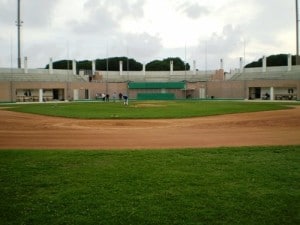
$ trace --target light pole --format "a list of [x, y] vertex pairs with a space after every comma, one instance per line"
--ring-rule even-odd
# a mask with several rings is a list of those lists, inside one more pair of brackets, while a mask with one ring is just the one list
[[186, 50], [187, 52], [186, 47], [186, 43], [185, 46], [185, 60], [184, 64], [185, 74], [184, 73], [185, 77], [185, 91], [184, 96], [185, 94], [184, 99], [188, 98], [187, 97], [187, 79], [186, 81], [187, 77], [187, 73], [186, 69], [187, 71], [186, 65], [187, 67], [186, 63], [187, 65], [187, 58], [186, 53], [187, 55]]
[[243, 45], [244, 49], [244, 53], [243, 51], [244, 55], [244, 60], [243, 65], [245, 69], [246, 63], [246, 41], [244, 38], [243, 43], [244, 47]]
[[11, 76], [10, 83], [10, 98], [12, 103], [13, 101], [13, 70], [12, 72], [13, 64], [13, 55], [12, 57], [13, 53], [12, 42], [13, 42], [12, 38], [12, 34], [11, 33], [10, 40], [10, 53], [11, 57], [10, 72]]
[[105, 98], [107, 96], [108, 92], [108, 75], [109, 67], [108, 69], [109, 65], [108, 51], [108, 47], [107, 46], [107, 50], [106, 65], [106, 76], [105, 91], [105, 96], [106, 94]]
[[17, 8], [18, 6], [17, 13], [17, 22], [16, 26], [17, 24], [18, 36], [18, 68], [21, 68], [21, 48], [20, 33], [22, 23], [23, 23], [20, 18], [20, 0], [18, 0], [17, 3]]
[[298, 0], [295, 0], [296, 4], [296, 55], [298, 59], [299, 56], [299, 21], [298, 6]]
[[207, 41], [205, 41], [205, 60], [204, 58], [205, 64], [205, 76], [207, 76]]
[[126, 51], [127, 57], [127, 86], [126, 91], [127, 93], [126, 94], [129, 99], [129, 81], [130, 83], [129, 78], [129, 52], [128, 45]]

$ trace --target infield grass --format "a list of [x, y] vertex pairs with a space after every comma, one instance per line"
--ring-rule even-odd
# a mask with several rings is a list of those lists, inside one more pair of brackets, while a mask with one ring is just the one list
[[215, 224], [233, 225], [237, 224], [250, 225], [289, 225], [300, 224], [300, 160], [299, 156], [300, 146], [282, 146], [273, 147], [225, 148], [145, 151], [20, 151], [14, 150], [0, 151], [0, 224], [11, 225], [29, 224], [34, 225], [57, 225], [70, 224], [74, 225], [97, 224], [129, 224], [146, 225], [151, 224], [170, 225]]
[[132, 101], [128, 106], [124, 106], [122, 102], [111, 102], [107, 103], [103, 102], [92, 102], [78, 103], [74, 102], [68, 103], [29, 104], [18, 104], [10, 105], [9, 109], [14, 111], [38, 114], [53, 116], [90, 119], [125, 119], [158, 118], [175, 118], [194, 117], [215, 115], [235, 113], [260, 111], [284, 109], [288, 108], [287, 104], [290, 105], [293, 103], [265, 102], [226, 101]]

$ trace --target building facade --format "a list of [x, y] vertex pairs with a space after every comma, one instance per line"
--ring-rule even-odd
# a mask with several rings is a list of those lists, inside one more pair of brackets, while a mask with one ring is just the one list
[[285, 100], [300, 100], [300, 66], [292, 66], [289, 60], [288, 66], [278, 67], [267, 67], [265, 62], [262, 68], [256, 68], [246, 69], [242, 68], [226, 73], [222, 69], [211, 71], [173, 71], [170, 65], [171, 70], [155, 72], [151, 71], [122, 71], [122, 62], [120, 62], [120, 71], [95, 71], [94, 69], [89, 73], [82, 71], [76, 72], [75, 62], [72, 70], [54, 70], [50, 64], [49, 69], [25, 69], [0, 68], [0, 102], [37, 102], [58, 101], [95, 100], [102, 93], [112, 96], [121, 94], [128, 95], [130, 99], [142, 99], [146, 100], [155, 99], [238, 99]]

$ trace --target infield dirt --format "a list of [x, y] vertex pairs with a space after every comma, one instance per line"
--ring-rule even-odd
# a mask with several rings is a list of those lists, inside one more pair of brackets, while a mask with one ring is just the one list
[[100, 149], [154, 149], [187, 148], [219, 147], [242, 146], [251, 146], [296, 145], [300, 145], [300, 106], [291, 109], [260, 112], [235, 114], [183, 119], [173, 119], [109, 120], [93, 120], [71, 119], [44, 116], [13, 112], [2, 109], [0, 111], [0, 149]]

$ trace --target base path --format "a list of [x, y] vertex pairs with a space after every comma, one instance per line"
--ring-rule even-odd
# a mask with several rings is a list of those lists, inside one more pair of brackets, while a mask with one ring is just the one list
[[0, 111], [0, 149], [102, 149], [137, 149], [190, 148], [242, 146], [281, 145], [300, 145], [300, 107], [292, 108], [294, 109], [249, 113], [245, 113], [184, 119], [111, 120], [93, 120], [71, 119], [44, 116], [13, 112], [2, 109]]

